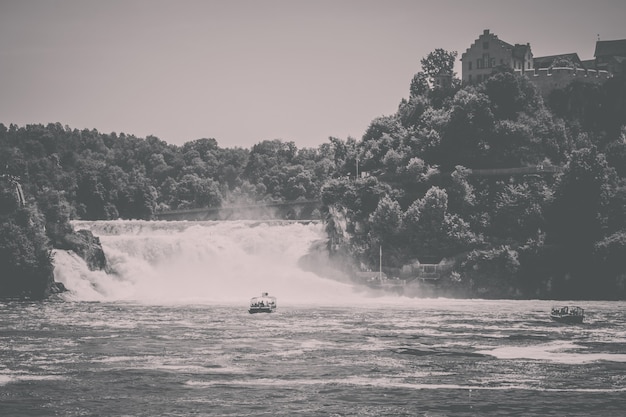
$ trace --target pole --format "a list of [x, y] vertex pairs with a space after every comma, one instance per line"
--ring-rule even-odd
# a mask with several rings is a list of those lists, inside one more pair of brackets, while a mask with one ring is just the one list
[[359, 161], [357, 156], [356, 161], [356, 179], [358, 179], [359, 175]]
[[382, 283], [382, 246], [383, 245], [379, 246], [379, 279]]

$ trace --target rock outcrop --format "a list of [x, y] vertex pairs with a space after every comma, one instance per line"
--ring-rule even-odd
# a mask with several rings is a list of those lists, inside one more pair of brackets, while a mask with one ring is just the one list
[[108, 267], [105, 255], [101, 245], [100, 239], [98, 237], [94, 236], [92, 232], [87, 230], [79, 230], [74, 233], [72, 240], [73, 246], [69, 248], [85, 260], [90, 270], [108, 270]]

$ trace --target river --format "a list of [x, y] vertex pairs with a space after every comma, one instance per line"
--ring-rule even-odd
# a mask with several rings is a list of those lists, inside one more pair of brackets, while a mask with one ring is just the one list
[[[578, 302], [588, 313], [582, 325], [562, 325], [549, 320], [550, 301], [470, 300], [413, 298], [365, 293], [345, 284], [301, 269], [298, 262], [324, 234], [320, 225], [238, 222], [195, 223], [175, 222], [120, 222], [77, 222], [99, 236], [115, 275], [93, 272], [70, 253], [58, 252], [55, 256], [57, 278], [73, 290], [60, 301], [0, 303], [0, 416], [480, 416], [617, 416], [626, 410], [626, 302]], [[247, 309], [248, 299], [266, 290], [279, 299], [276, 313], [249, 315]]]

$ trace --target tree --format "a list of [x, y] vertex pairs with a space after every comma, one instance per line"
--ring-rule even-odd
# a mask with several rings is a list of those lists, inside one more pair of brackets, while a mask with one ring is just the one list
[[273, 167], [279, 168], [292, 163], [297, 153], [297, 148], [293, 142], [286, 142], [276, 139], [274, 140], [265, 140], [253, 146], [250, 152], [248, 161], [245, 170], [246, 179], [256, 182]]
[[606, 151], [607, 162], [612, 166], [621, 177], [626, 178], [626, 125], [622, 127], [620, 135], [617, 140], [612, 142], [607, 146]]
[[475, 168], [489, 164], [489, 138], [493, 132], [495, 119], [491, 110], [489, 98], [484, 94], [471, 88], [460, 91], [455, 95], [447, 112], [447, 116], [443, 118], [443, 124], [441, 128], [441, 141], [436, 151], [436, 163], [440, 164], [444, 170], [451, 170], [457, 165]]
[[201, 158], [205, 159], [207, 155], [214, 151], [218, 149], [218, 142], [214, 139], [203, 138], [188, 142], [184, 143], [182, 147], [183, 154], [192, 151], [196, 151]]
[[219, 159], [219, 168], [217, 171], [217, 176], [215, 179], [221, 184], [225, 184], [231, 190], [244, 181], [242, 177], [248, 160], [249, 151], [247, 149], [239, 148], [228, 148], [220, 150], [218, 161]]
[[606, 127], [603, 121], [603, 111], [605, 111], [605, 94], [602, 86], [578, 80], [574, 80], [562, 89], [556, 89], [551, 92], [547, 98], [547, 102], [555, 116], [566, 119], [572, 123], [580, 125], [586, 132], [600, 132]]
[[476, 198], [473, 186], [469, 183], [468, 178], [470, 171], [463, 166], [457, 165], [451, 175], [451, 183], [447, 190], [448, 194], [449, 206], [450, 211], [460, 214], [464, 214], [472, 211], [476, 203]]
[[437, 257], [436, 250], [432, 250], [431, 242], [439, 236], [447, 208], [447, 195], [445, 191], [437, 187], [430, 188], [425, 196], [421, 199], [416, 200], [407, 210], [404, 215], [405, 233], [407, 234], [410, 245], [413, 249], [413, 253], [424, 258], [429, 258]]
[[89, 220], [97, 220], [108, 219], [106, 207], [108, 202], [107, 190], [102, 183], [97, 172], [91, 171], [82, 173], [78, 182], [77, 197], [77, 202], [80, 208], [79, 215], [83, 218]]
[[516, 286], [520, 265], [518, 252], [508, 246], [505, 245], [485, 250], [475, 250], [471, 251], [461, 265], [462, 274], [465, 280], [470, 282], [472, 287], [472, 291], [482, 297], [515, 297], [519, 296]]
[[423, 95], [414, 95], [412, 93], [408, 101], [403, 99], [400, 104], [397, 113], [399, 120], [404, 128], [418, 127], [421, 117], [427, 109], [429, 105], [429, 99]]
[[446, 191], [438, 187], [431, 187], [423, 198], [415, 201], [407, 210], [404, 215], [403, 220], [405, 226], [404, 230], [411, 249], [411, 255], [416, 256], [423, 262], [438, 262], [441, 258], [455, 254], [476, 243], [476, 238], [471, 232], [469, 224], [456, 214], [448, 213], [448, 197]]
[[564, 171], [559, 178], [556, 186], [553, 206], [555, 216], [552, 220], [555, 228], [554, 235], [558, 241], [567, 244], [587, 244], [595, 242], [602, 237], [607, 218], [607, 209], [610, 198], [615, 189], [615, 171], [609, 167], [604, 155], [594, 147], [577, 150], [573, 152]]
[[133, 172], [130, 176], [124, 188], [119, 190], [117, 204], [118, 210], [121, 217], [129, 219], [143, 219], [148, 220], [152, 219], [156, 209], [157, 191], [150, 183], [151, 182], [139, 172]]
[[406, 131], [397, 116], [393, 115], [391, 116], [383, 116], [375, 118], [370, 124], [363, 136], [362, 141], [364, 143], [371, 141], [376, 141], [382, 138], [385, 134], [390, 136], [391, 138], [398, 139], [406, 135]]
[[322, 202], [327, 208], [338, 207], [344, 208], [350, 224], [349, 227], [351, 233], [359, 229], [361, 235], [366, 235], [369, 230], [369, 216], [378, 206], [380, 200], [385, 196], [394, 197], [391, 187], [387, 184], [379, 181], [376, 177], [371, 176], [354, 181], [345, 178], [329, 180], [322, 188], [321, 193]]
[[518, 114], [523, 111], [533, 111], [544, 105], [539, 91], [535, 85], [526, 78], [515, 74], [510, 70], [495, 73], [479, 86], [480, 91], [484, 92], [489, 98], [494, 116], [499, 119], [506, 119], [515, 120]]
[[626, 231], [622, 230], [611, 235], [596, 243], [594, 247], [595, 256], [599, 266], [598, 271], [600, 276], [597, 283], [600, 288], [597, 292], [599, 296], [604, 297], [609, 296], [614, 299], [622, 299], [626, 294], [626, 288], [624, 288], [624, 281], [626, 278], [626, 258], [624, 255], [626, 252]]
[[397, 264], [404, 248], [403, 248], [399, 239], [402, 226], [402, 210], [397, 201], [393, 200], [388, 196], [384, 196], [379, 202], [377, 207], [369, 217], [370, 230], [369, 233], [369, 261], [373, 263], [378, 260], [379, 249], [384, 246], [385, 247], [384, 254], [387, 263], [391, 260], [393, 264]]
[[602, 103], [602, 126], [604, 131], [606, 131], [606, 136], [609, 141], [619, 137], [622, 129], [626, 124], [626, 75], [622, 75], [611, 78], [603, 84], [603, 91], [604, 99]]
[[420, 62], [423, 71], [432, 86], [435, 82], [435, 77], [443, 75], [448, 75], [452, 78], [454, 78], [456, 74], [454, 71], [454, 65], [458, 53], [455, 51], [450, 52], [440, 48], [438, 48], [431, 52], [424, 58]]
[[186, 174], [177, 185], [177, 192], [178, 208], [191, 208], [218, 207], [221, 205], [222, 199], [218, 184], [209, 178], [201, 178], [194, 174]]
[[489, 138], [489, 150], [487, 158], [493, 168], [519, 167], [537, 163], [542, 154], [541, 144], [537, 142], [533, 136], [532, 130], [528, 124], [507, 120], [500, 120], [495, 122], [493, 134]]
[[402, 227], [402, 218], [403, 214], [400, 206], [397, 201], [393, 200], [388, 196], [384, 196], [379, 202], [376, 208], [369, 217], [370, 229], [370, 234], [373, 241], [380, 243], [385, 243], [391, 245], [395, 244], [399, 233]]
[[425, 95], [427, 94], [430, 88], [428, 82], [428, 75], [423, 72], [419, 72], [414, 75], [411, 81], [410, 88], [410, 98]]
[[556, 184], [554, 201], [550, 208], [549, 217], [549, 239], [561, 247], [563, 255], [565, 273], [572, 277], [572, 283], [566, 287], [573, 292], [573, 296], [581, 296], [593, 288], [593, 258], [594, 244], [603, 238], [607, 226], [609, 202], [615, 189], [615, 171], [607, 165], [605, 156], [594, 147], [573, 151], [568, 163]]
[[522, 182], [499, 183], [492, 213], [493, 220], [491, 230], [492, 236], [506, 240], [510, 243], [519, 245], [536, 236], [545, 228], [544, 208], [551, 197], [551, 193], [544, 180], [537, 176], [526, 179]]
[[309, 199], [313, 198], [316, 191], [310, 171], [305, 170], [302, 165], [293, 165], [284, 170], [281, 174], [282, 191], [282, 197], [288, 201], [294, 201], [300, 199]]
[[[44, 219], [40, 212], [33, 205], [24, 207], [18, 207], [13, 211], [4, 215], [0, 224], [0, 285], [0, 298], [11, 297], [38, 299], [42, 299], [47, 296], [54, 282], [52, 258], [49, 247], [49, 243], [44, 231]], [[4, 196], [7, 190], [1, 186], [0, 195]]]

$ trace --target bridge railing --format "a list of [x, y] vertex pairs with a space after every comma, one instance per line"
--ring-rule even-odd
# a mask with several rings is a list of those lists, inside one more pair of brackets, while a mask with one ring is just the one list
[[303, 217], [310, 217], [315, 209], [319, 209], [321, 205], [321, 201], [317, 200], [298, 200], [300, 201], [278, 202], [273, 202], [244, 205], [235, 205], [175, 210], [162, 211], [155, 213], [157, 219], [162, 220], [240, 220], [247, 219], [251, 220], [284, 219], [303, 220]]
[[563, 167], [551, 165], [540, 165], [535, 166], [512, 168], [479, 169], [470, 169], [469, 175], [476, 176], [493, 176], [516, 175], [523, 175], [550, 173], [548, 174], [563, 172]]

